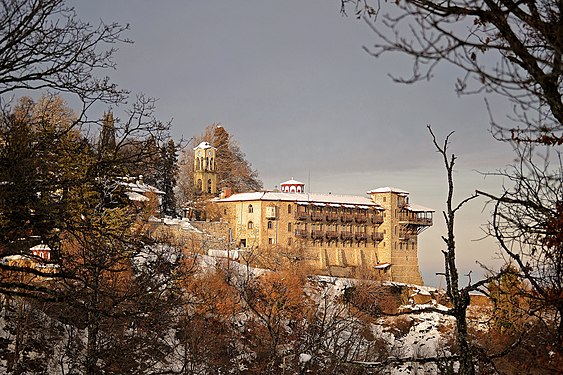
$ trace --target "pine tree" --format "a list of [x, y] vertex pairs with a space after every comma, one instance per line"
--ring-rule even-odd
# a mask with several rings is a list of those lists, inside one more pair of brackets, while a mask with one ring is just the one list
[[159, 177], [157, 180], [156, 187], [165, 193], [162, 199], [162, 212], [167, 215], [174, 216], [176, 212], [176, 206], [175, 189], [177, 180], [178, 168], [177, 162], [178, 156], [177, 152], [178, 148], [173, 139], [169, 139], [167, 143], [160, 148]]

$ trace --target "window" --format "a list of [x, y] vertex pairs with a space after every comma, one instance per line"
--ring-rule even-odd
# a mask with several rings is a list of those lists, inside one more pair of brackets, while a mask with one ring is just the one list
[[291, 204], [288, 204], [287, 209], [288, 214], [291, 214], [292, 210], [292, 208]]
[[249, 221], [247, 225], [248, 230], [249, 229], [253, 229], [253, 222], [251, 221]]
[[292, 223], [290, 222], [288, 222], [287, 229], [288, 227], [288, 232], [291, 232], [292, 230]]
[[207, 192], [210, 193], [212, 193], [212, 180], [210, 179], [208, 179], [208, 183], [207, 181], [208, 187]]
[[248, 213], [253, 213], [253, 206], [250, 204], [248, 207]]
[[292, 244], [292, 238], [288, 238], [287, 242], [288, 246], [291, 246]]
[[386, 197], [383, 197], [383, 202], [386, 202]]
[[273, 225], [272, 221], [268, 221], [267, 223], [267, 227], [268, 229], [272, 229]]
[[273, 238], [268, 238], [268, 242], [269, 244], [273, 244], [274, 243]]
[[198, 192], [202, 192], [203, 188], [202, 184], [202, 180], [200, 179], [198, 179], [197, 184], [197, 188]]

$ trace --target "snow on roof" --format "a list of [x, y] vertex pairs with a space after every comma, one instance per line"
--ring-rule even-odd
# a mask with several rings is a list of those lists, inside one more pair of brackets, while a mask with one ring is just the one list
[[143, 202], [151, 200], [147, 197], [139, 193], [131, 191], [127, 191], [129, 192], [124, 193], [128, 196], [129, 200]]
[[402, 195], [407, 195], [410, 193], [409, 192], [399, 188], [393, 187], [381, 187], [368, 191], [367, 194], [382, 193], [387, 193], [391, 192], [392, 193], [396, 193]]
[[202, 142], [197, 146], [192, 150], [201, 149], [206, 149], [211, 148], [215, 149], [209, 142], [203, 141], [205, 142]]
[[292, 178], [292, 179], [289, 180], [281, 183], [280, 185], [304, 185], [304, 183], [296, 180]]
[[430, 208], [425, 207], [421, 205], [413, 204], [409, 204], [409, 206], [405, 208], [410, 211], [417, 212], [435, 212], [435, 210]]
[[255, 192], [235, 194], [227, 198], [221, 199], [216, 202], [256, 201], [260, 200], [267, 201], [282, 201], [295, 202], [298, 204], [316, 203], [349, 205], [351, 207], [361, 206], [379, 209], [381, 206], [375, 203], [368, 197], [345, 195], [310, 193], [288, 193], [268, 191], [264, 192]]
[[126, 194], [128, 194], [132, 192], [142, 194], [140, 195], [147, 193], [152, 193], [160, 195], [164, 195], [166, 193], [162, 191], [153, 186], [144, 183], [140, 181], [135, 181], [137, 182], [120, 182], [121, 185], [125, 187], [127, 191]]
[[42, 251], [46, 250], [47, 251], [51, 251], [51, 248], [46, 244], [41, 244], [34, 246], [29, 249], [32, 251]]
[[391, 263], [379, 263], [375, 265], [375, 268], [378, 269], [386, 269], [390, 267], [391, 265]]

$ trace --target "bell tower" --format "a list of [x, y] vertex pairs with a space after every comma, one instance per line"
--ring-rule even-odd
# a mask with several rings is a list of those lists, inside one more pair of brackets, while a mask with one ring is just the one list
[[196, 192], [206, 194], [217, 194], [216, 158], [216, 148], [207, 142], [201, 142], [198, 146], [194, 148], [194, 185]]

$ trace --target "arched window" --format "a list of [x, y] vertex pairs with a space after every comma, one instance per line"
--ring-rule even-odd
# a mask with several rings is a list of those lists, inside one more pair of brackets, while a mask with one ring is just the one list
[[248, 213], [253, 213], [253, 206], [250, 204], [249, 203], [248, 209]]
[[272, 229], [273, 228], [273, 224], [272, 221], [268, 221], [267, 226], [268, 229]]
[[292, 245], [292, 238], [288, 238], [287, 242], [289, 247], [290, 246]]
[[197, 184], [197, 188], [198, 192], [202, 192], [203, 188], [202, 184], [202, 180], [200, 179], [198, 179]]
[[291, 204], [288, 204], [287, 209], [288, 214], [291, 214], [292, 210], [292, 208]]
[[210, 164], [209, 168], [212, 172], [215, 168], [214, 167], [214, 160], [212, 157], [210, 160]]
[[212, 180], [210, 179], [208, 179], [207, 184], [207, 191], [208, 193], [212, 193]]
[[247, 225], [248, 230], [249, 229], [253, 229], [253, 222], [251, 221], [249, 221]]
[[288, 222], [287, 229], [288, 227], [288, 232], [291, 232], [292, 230], [292, 223], [290, 222]]

